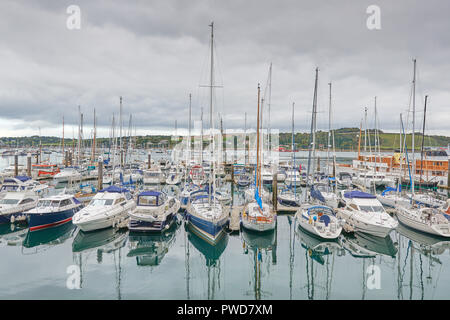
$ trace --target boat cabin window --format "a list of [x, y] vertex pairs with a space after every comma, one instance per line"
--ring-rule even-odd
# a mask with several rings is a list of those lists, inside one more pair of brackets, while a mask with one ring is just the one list
[[71, 200], [69, 199], [64, 199], [66, 200], [62, 200], [60, 205], [63, 206], [67, 206], [72, 204]]
[[30, 198], [25, 198], [27, 199], [23, 199], [20, 204], [25, 204], [34, 202], [34, 200]]
[[60, 201], [58, 200], [40, 200], [38, 203], [37, 207], [59, 207]]
[[14, 185], [3, 185], [0, 190], [1, 191], [16, 191], [18, 188], [18, 186]]
[[16, 204], [20, 201], [17, 199], [2, 199], [1, 201], [0, 199], [0, 204], [3, 204], [12, 205]]
[[360, 210], [368, 212], [383, 212], [384, 210], [382, 206], [360, 206]]
[[90, 206], [108, 206], [113, 204], [113, 199], [92, 199], [89, 205]]
[[125, 198], [121, 197], [122, 198], [116, 199], [115, 204], [118, 204], [125, 201]]
[[139, 196], [138, 205], [149, 206], [156, 206], [158, 201], [157, 202], [158, 198], [157, 196], [143, 195], [144, 196]]

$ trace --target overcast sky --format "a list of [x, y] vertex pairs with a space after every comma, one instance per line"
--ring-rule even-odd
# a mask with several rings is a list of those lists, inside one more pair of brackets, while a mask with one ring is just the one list
[[[257, 83], [265, 87], [271, 61], [273, 66], [271, 109], [271, 127], [289, 132], [291, 125], [291, 105], [295, 101], [295, 126], [297, 131], [307, 131], [310, 123], [314, 85], [314, 68], [319, 67], [318, 128], [328, 128], [328, 83], [332, 81], [333, 127], [358, 127], [364, 114], [364, 107], [368, 107], [369, 126], [373, 127], [374, 99], [376, 95], [380, 129], [398, 132], [400, 112], [405, 114], [410, 106], [413, 58], [417, 58], [417, 128], [421, 127], [424, 96], [428, 94], [427, 132], [450, 135], [450, 35], [450, 2], [446, 0], [434, 1], [379, 1], [375, 0], [333, 1], [204, 0], [94, 1], [1, 0], [0, 5], [0, 136], [38, 135], [40, 126], [42, 135], [61, 135], [62, 116], [66, 119], [66, 137], [77, 136], [78, 104], [85, 118], [85, 137], [89, 135], [93, 122], [93, 109], [96, 108], [100, 135], [108, 137], [113, 113], [119, 113], [119, 96], [123, 96], [123, 119], [125, 128], [131, 112], [137, 134], [172, 132], [177, 119], [179, 129], [187, 127], [189, 96], [192, 92], [193, 121], [200, 119], [200, 108], [204, 108], [204, 119], [209, 119], [208, 89], [200, 86], [208, 83], [210, 22], [215, 23], [215, 67], [216, 85], [214, 111], [222, 114], [225, 129], [244, 128], [244, 112], [248, 113], [248, 127], [256, 127]], [[66, 25], [68, 5], [78, 5], [81, 10], [81, 29], [69, 30]], [[365, 11], [370, 4], [380, 6], [381, 30], [368, 30], [366, 23], [370, 15]]]

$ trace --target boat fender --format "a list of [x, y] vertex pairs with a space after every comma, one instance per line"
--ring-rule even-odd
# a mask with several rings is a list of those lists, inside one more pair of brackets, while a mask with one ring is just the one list
[[15, 221], [15, 217], [12, 215], [10, 219], [11, 223], [14, 223]]

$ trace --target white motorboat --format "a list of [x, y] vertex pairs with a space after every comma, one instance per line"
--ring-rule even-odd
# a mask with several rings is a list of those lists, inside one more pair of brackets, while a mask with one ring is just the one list
[[26, 220], [26, 216], [25, 212], [36, 207], [39, 197], [37, 194], [31, 191], [14, 191], [12, 192], [7, 192], [4, 197], [0, 201], [0, 224], [18, 222]]
[[177, 212], [180, 208], [180, 201], [174, 197], [166, 195], [164, 192], [156, 191], [144, 191], [138, 195], [136, 208], [130, 211], [129, 212], [129, 227], [130, 231], [153, 231], [160, 232], [168, 229], [176, 219]]
[[337, 209], [337, 217], [345, 220], [345, 224], [346, 230], [371, 234], [380, 237], [385, 237], [394, 229], [398, 226], [398, 222], [387, 213], [381, 203], [377, 199], [375, 195], [355, 190], [353, 191], [341, 191], [342, 198], [345, 202], [345, 207]]
[[57, 183], [63, 183], [81, 180], [82, 179], [82, 175], [81, 174], [76, 168], [72, 167], [67, 167], [63, 169], [60, 172], [53, 176], [53, 180]]
[[153, 167], [147, 170], [144, 170], [144, 176], [143, 178], [144, 186], [156, 185], [165, 183], [166, 179], [162, 171], [159, 167]]
[[128, 211], [134, 208], [136, 205], [129, 192], [127, 189], [116, 187], [118, 186], [109, 186], [109, 187], [99, 191], [87, 206], [74, 215], [73, 219], [73, 223], [80, 228], [84, 232], [114, 227], [124, 220], [128, 218]]

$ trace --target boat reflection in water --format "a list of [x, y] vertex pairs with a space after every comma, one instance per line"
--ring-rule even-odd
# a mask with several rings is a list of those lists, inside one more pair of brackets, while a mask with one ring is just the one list
[[117, 230], [113, 228], [109, 228], [91, 232], [83, 232], [80, 228], [72, 244], [72, 251], [75, 253], [85, 253], [93, 251], [97, 251], [97, 259], [99, 263], [101, 262], [103, 253], [109, 253], [114, 251], [125, 246], [127, 239], [128, 232], [124, 230]]
[[80, 272], [80, 288], [84, 287], [86, 269], [88, 269], [89, 259], [91, 253], [96, 252], [96, 262], [99, 264], [103, 263], [104, 255], [108, 255], [112, 256], [114, 262], [115, 276], [115, 286], [117, 299], [121, 301], [121, 275], [122, 271], [121, 262], [121, 250], [126, 244], [128, 237], [128, 231], [112, 228], [97, 230], [96, 231], [84, 232], [79, 229], [77, 234], [72, 243], [73, 260], [76, 265], [78, 265]]
[[374, 257], [378, 255], [391, 257], [395, 258], [398, 250], [397, 248], [397, 244], [394, 244], [390, 235], [384, 238], [379, 237], [364, 233], [356, 232], [355, 233], [342, 235], [339, 240], [343, 247], [349, 251], [352, 256], [365, 258], [368, 257]]
[[399, 244], [397, 276], [398, 286], [397, 298], [400, 300], [407, 299], [411, 300], [424, 299], [434, 299], [437, 289], [447, 293], [447, 282], [441, 280], [441, 272], [443, 268], [443, 263], [440, 258], [450, 247], [450, 243], [449, 239], [435, 236], [417, 231], [400, 224], [397, 229], [399, 236]]
[[36, 253], [42, 249], [44, 250], [50, 246], [58, 245], [63, 243], [73, 236], [74, 231], [76, 230], [75, 226], [71, 223], [66, 223], [56, 227], [34, 231], [33, 232], [29, 231], [28, 232], [22, 244], [24, 248], [35, 248], [34, 252], [23, 251], [24, 254], [32, 253]]
[[176, 222], [171, 225], [171, 227], [162, 233], [152, 233], [134, 232], [130, 232], [129, 237], [129, 251], [126, 257], [136, 257], [136, 262], [138, 266], [155, 266], [159, 265], [171, 246], [174, 244], [176, 231], [178, 229], [178, 225]]
[[0, 245], [4, 245], [11, 246], [21, 245], [27, 233], [28, 229], [26, 225], [20, 224], [0, 224]]
[[306, 284], [304, 286], [307, 292], [307, 298], [311, 300], [318, 299], [330, 299], [332, 291], [332, 278], [336, 256], [341, 256], [345, 255], [345, 252], [339, 241], [335, 239], [322, 239], [297, 226], [295, 230], [296, 239], [301, 241], [301, 246], [305, 251]]
[[[271, 293], [267, 292], [262, 289], [262, 278], [269, 275], [271, 265], [276, 265], [277, 261], [276, 251], [277, 247], [277, 236], [276, 229], [267, 231], [265, 233], [255, 232], [241, 228], [241, 235], [243, 242], [244, 254], [252, 253], [248, 256], [252, 259], [253, 266], [252, 289], [246, 294], [253, 296], [255, 300], [259, 300], [264, 296], [271, 296]], [[268, 266], [263, 270], [262, 266], [264, 265]]]
[[[190, 257], [191, 253], [190, 244], [200, 253], [204, 256], [207, 272], [207, 299], [216, 299], [216, 288], [220, 288], [220, 283], [221, 267], [220, 258], [227, 246], [229, 237], [224, 231], [219, 239], [218, 237], [214, 245], [204, 240], [202, 236], [198, 234], [199, 231], [189, 223], [185, 223], [185, 233], [188, 241], [185, 240], [185, 259], [186, 281], [186, 293], [187, 299], [190, 299]], [[203, 278], [203, 276], [199, 278]]]
[[420, 247], [421, 247], [424, 252], [428, 252], [430, 254], [436, 255], [440, 255], [444, 253], [448, 249], [450, 249], [450, 239], [431, 235], [420, 232], [412, 229], [404, 225], [400, 224], [397, 230], [401, 235], [411, 240], [416, 243]]

